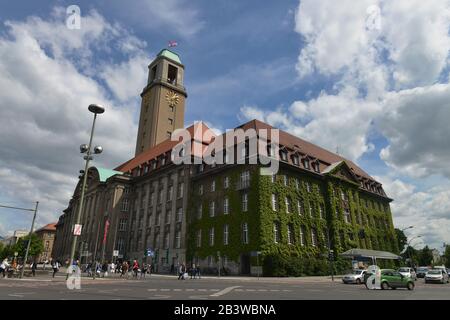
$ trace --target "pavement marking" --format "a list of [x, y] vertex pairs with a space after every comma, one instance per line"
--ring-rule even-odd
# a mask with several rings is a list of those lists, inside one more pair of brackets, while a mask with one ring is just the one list
[[173, 291], [180, 292], [178, 291], [182, 291], [182, 289], [173, 289]]
[[240, 292], [245, 291], [242, 289], [235, 289], [235, 291]]
[[219, 289], [210, 289], [209, 291], [217, 292], [221, 290]]
[[216, 297], [221, 296], [230, 292], [235, 289], [240, 288], [240, 286], [231, 286], [233, 287], [228, 287], [222, 290], [211, 295], [209, 296]]
[[207, 300], [208, 299], [207, 296], [189, 296], [188, 298], [190, 299], [194, 299], [199, 300], [199, 299], [203, 300]]
[[170, 291], [170, 289], [160, 289], [160, 291], [164, 291], [165, 292]]
[[185, 289], [185, 291], [195, 291], [195, 289], [192, 289], [188, 288], [190, 289]]
[[281, 290], [277, 289], [272, 289], [269, 291], [274, 292], [278, 292]]
[[158, 290], [156, 289], [147, 289], [148, 291], [152, 291], [153, 292]]
[[15, 297], [19, 297], [23, 298], [24, 296], [25, 295], [13, 294], [8, 294], [8, 296]]
[[147, 298], [150, 299], [166, 299], [171, 297], [168, 295], [156, 295], [152, 297]]
[[269, 290], [265, 289], [260, 289], [257, 291], [262, 292], [266, 292]]

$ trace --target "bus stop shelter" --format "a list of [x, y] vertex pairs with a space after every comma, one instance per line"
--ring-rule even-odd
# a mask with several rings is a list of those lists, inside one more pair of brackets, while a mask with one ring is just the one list
[[372, 262], [375, 266], [377, 259], [380, 259], [397, 260], [401, 259], [401, 257], [393, 253], [385, 251], [381, 251], [364, 249], [354, 248], [340, 254], [340, 256], [344, 257], [345, 258], [351, 258], [354, 260], [362, 259], [366, 260], [367, 258], [372, 259]]

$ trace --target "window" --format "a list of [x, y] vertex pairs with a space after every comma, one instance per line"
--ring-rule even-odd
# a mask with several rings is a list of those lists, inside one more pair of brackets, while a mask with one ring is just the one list
[[305, 245], [306, 241], [305, 237], [305, 233], [304, 226], [301, 226], [300, 229], [300, 245], [303, 246]]
[[291, 224], [288, 225], [287, 234], [287, 238], [288, 244], [295, 244], [294, 234], [293, 229], [293, 225]]
[[229, 228], [228, 224], [225, 224], [223, 230], [223, 243], [224, 245], [228, 245], [229, 241], [228, 242], [229, 238]]
[[309, 213], [310, 217], [313, 217], [313, 206], [310, 202], [309, 204]]
[[197, 218], [200, 219], [202, 218], [202, 205], [201, 203], [198, 207], [197, 212]]
[[175, 235], [175, 248], [179, 249], [180, 247], [181, 249], [181, 231], [177, 231]]
[[169, 110], [170, 112], [174, 112], [174, 106], [169, 106]]
[[124, 239], [122, 238], [118, 238], [117, 242], [117, 246], [116, 247], [119, 252], [120, 253], [118, 254], [123, 253], [124, 247]]
[[127, 199], [123, 199], [121, 205], [121, 211], [124, 212], [128, 212], [129, 208], [129, 200]]
[[302, 200], [298, 200], [297, 202], [298, 212], [299, 215], [303, 215], [303, 207]]
[[272, 209], [273, 211], [277, 211], [278, 210], [277, 199], [276, 195], [274, 194], [272, 194]]
[[223, 212], [224, 214], [228, 214], [229, 212], [229, 201], [228, 197], [225, 197], [224, 199], [223, 208]]
[[215, 180], [213, 180], [211, 184], [211, 192], [214, 192], [215, 190]]
[[119, 231], [126, 231], [127, 223], [127, 219], [120, 219], [119, 226]]
[[197, 247], [200, 248], [201, 246], [201, 242], [202, 234], [201, 230], [198, 230], [197, 233]]
[[283, 182], [284, 186], [288, 186], [288, 179], [287, 175], [283, 175]]
[[178, 186], [178, 198], [182, 198], [183, 197], [184, 189], [184, 183], [182, 182], [183, 183], [179, 183]]
[[229, 186], [229, 177], [228, 176], [224, 178], [224, 187], [226, 190]]
[[210, 217], [214, 217], [215, 215], [215, 203], [216, 202], [212, 201], [210, 203], [209, 213]]
[[168, 72], [167, 81], [171, 84], [176, 85], [177, 83], [177, 79], [178, 69], [174, 66], [170, 64], [168, 66]]
[[125, 187], [124, 190], [124, 194], [129, 194], [130, 192], [130, 188], [129, 187]]
[[309, 159], [306, 158], [303, 160], [304, 168], [309, 170], [310, 168], [310, 163]]
[[345, 208], [344, 211], [344, 221], [347, 223], [351, 223], [351, 219], [350, 212], [348, 208]]
[[155, 221], [155, 225], [160, 225], [160, 218], [161, 214], [159, 212], [156, 214]]
[[164, 238], [164, 247], [165, 249], [169, 249], [170, 235], [170, 233], [168, 232], [166, 232]]
[[320, 219], [324, 219], [324, 205], [322, 204], [320, 204], [319, 209], [319, 213]]
[[199, 188], [199, 195], [203, 195], [203, 185], [200, 185]]
[[247, 212], [248, 210], [248, 194], [246, 193], [245, 192], [242, 196], [242, 210], [243, 212]]
[[163, 200], [163, 190], [161, 189], [159, 193], [159, 204], [162, 204]]
[[173, 119], [169, 118], [168, 120], [168, 124], [171, 125], [173, 125]]
[[[173, 134], [169, 131], [167, 131], [166, 136], [167, 138], [171, 138], [171, 134]], [[164, 159], [164, 163], [162, 163], [163, 166], [165, 163], [165, 158], [162, 159]]]
[[150, 83], [154, 80], [155, 80], [157, 72], [157, 65], [155, 65], [151, 70], [149, 82]]
[[275, 222], [273, 225], [274, 239], [274, 243], [279, 243], [281, 239], [280, 238], [280, 226], [279, 222]]
[[306, 182], [306, 188], [308, 193], [312, 192], [311, 191], [311, 186], [309, 182]]
[[271, 177], [271, 182], [274, 183], [276, 182], [276, 174], [273, 174]]
[[313, 170], [318, 173], [320, 173], [320, 166], [318, 161], [316, 161], [313, 166]]
[[214, 228], [210, 228], [209, 231], [209, 244], [210, 246], [214, 246]]
[[293, 159], [292, 157], [294, 165], [297, 165], [298, 167], [299, 163], [299, 157], [297, 156], [293, 156]]
[[183, 209], [184, 208], [180, 207], [177, 209], [176, 222], [182, 222], [183, 213]]
[[298, 178], [295, 179], [295, 184], [296, 190], [299, 190], [300, 186], [300, 182]]
[[246, 171], [243, 171], [240, 176], [240, 183], [242, 188], [248, 187], [250, 183], [250, 173], [247, 169]]
[[288, 196], [287, 198], [286, 196], [285, 201], [286, 211], [287, 213], [291, 213], [292, 212], [291, 209], [291, 201]]
[[172, 213], [171, 210], [167, 210], [165, 218], [165, 222], [166, 224], [170, 224], [171, 218]]
[[280, 151], [280, 156], [283, 161], [287, 161], [287, 152], [283, 150], [284, 151]]
[[317, 234], [315, 229], [313, 229], [315, 228], [311, 229], [311, 239], [312, 243], [311, 243], [313, 247], [316, 247], [317, 245]]
[[247, 223], [243, 223], [242, 228], [242, 238], [243, 244], [247, 244], [249, 243], [248, 230], [248, 225]]
[[168, 192], [168, 197], [167, 201], [171, 201], [173, 196], [173, 186], [170, 186]]

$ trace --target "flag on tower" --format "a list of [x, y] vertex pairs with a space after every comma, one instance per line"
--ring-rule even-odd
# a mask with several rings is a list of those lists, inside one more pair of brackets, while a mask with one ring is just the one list
[[178, 43], [174, 40], [170, 40], [168, 43], [168, 47], [174, 47], [178, 45]]

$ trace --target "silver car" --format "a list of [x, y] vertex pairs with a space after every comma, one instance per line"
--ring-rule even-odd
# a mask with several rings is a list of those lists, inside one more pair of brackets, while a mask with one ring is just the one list
[[366, 274], [366, 270], [354, 270], [350, 273], [345, 275], [342, 279], [343, 283], [347, 284], [351, 283], [355, 284], [359, 284], [364, 283], [364, 275]]
[[444, 284], [445, 283], [449, 283], [449, 277], [447, 273], [447, 272], [442, 269], [430, 269], [425, 276], [425, 283], [437, 282], [440, 283]]
[[414, 269], [407, 267], [402, 267], [398, 269], [398, 272], [402, 275], [406, 277], [408, 277], [414, 280], [415, 282], [417, 279], [417, 275]]

